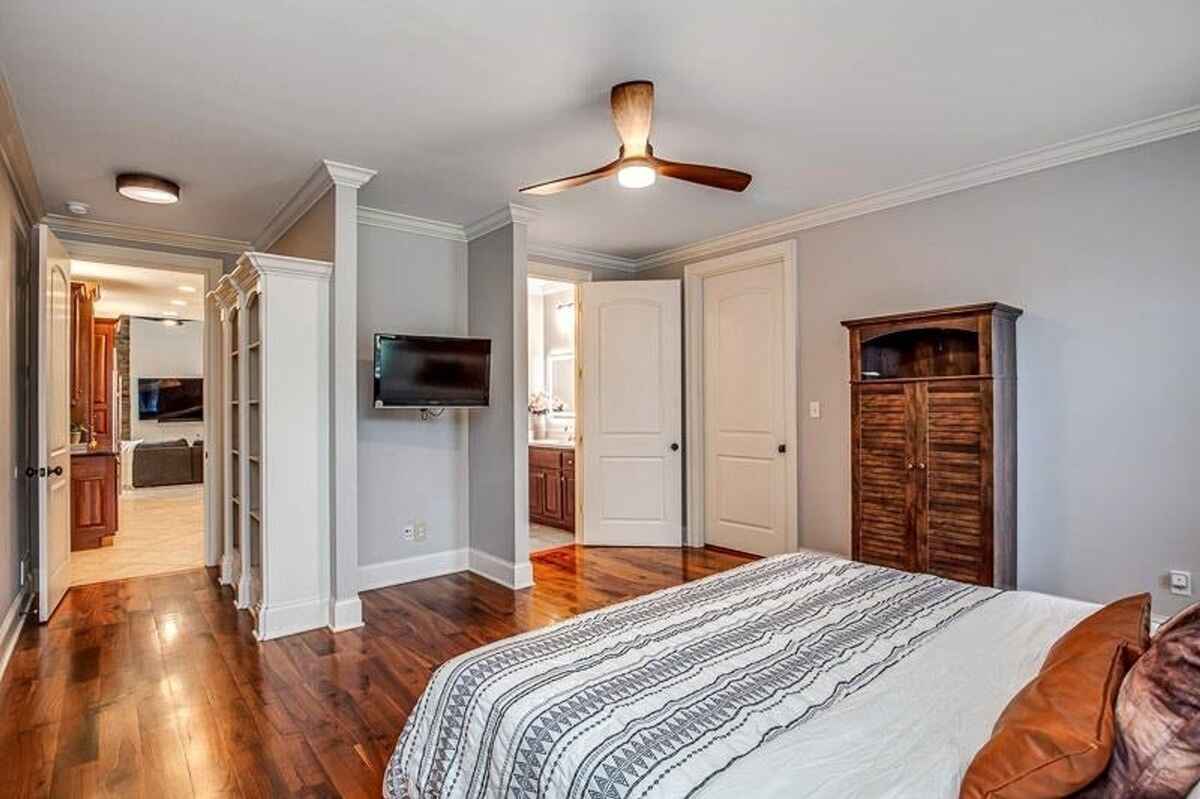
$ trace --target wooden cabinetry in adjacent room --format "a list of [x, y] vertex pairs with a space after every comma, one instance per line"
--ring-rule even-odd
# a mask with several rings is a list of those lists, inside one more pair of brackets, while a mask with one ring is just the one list
[[93, 284], [78, 282], [71, 282], [71, 342], [70, 365], [70, 420], [72, 425], [86, 428], [90, 431], [92, 424], [92, 361], [94, 325], [94, 305], [99, 296], [98, 287]]
[[117, 455], [98, 450], [84, 454], [71, 455], [71, 550], [93, 549], [111, 543], [107, 539], [118, 531], [118, 511], [119, 467]]
[[574, 476], [575, 460], [573, 451], [549, 447], [530, 446], [529, 451], [529, 489], [530, 521], [574, 532], [575, 522], [575, 493]]
[[1016, 581], [1016, 382], [1015, 321], [1022, 311], [996, 302], [978, 305], [849, 321], [851, 384], [852, 515], [852, 556], [866, 562], [981, 584], [1012, 588]]
[[91, 429], [93, 437], [101, 449], [112, 449], [114, 443], [113, 420], [113, 386], [115, 343], [118, 321], [114, 319], [95, 319], [92, 337], [91, 370], [92, 391], [91, 404]]

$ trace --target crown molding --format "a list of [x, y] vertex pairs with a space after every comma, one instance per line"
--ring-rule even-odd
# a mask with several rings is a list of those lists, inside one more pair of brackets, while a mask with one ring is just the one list
[[358, 224], [447, 240], [464, 242], [468, 240], [463, 226], [459, 224], [412, 216], [396, 212], [363, 206], [358, 206]]
[[355, 189], [359, 189], [368, 182], [377, 174], [377, 170], [373, 170], [353, 165], [326, 159], [321, 162], [333, 184]]
[[1200, 105], [1140, 121], [923, 180], [898, 188], [811, 210], [691, 244], [662, 251], [637, 259], [637, 270], [642, 270], [707, 258], [795, 234], [805, 230], [991, 183], [1195, 132], [1200, 130]]
[[534, 222], [540, 214], [539, 210], [513, 203], [509, 204], [495, 212], [465, 226], [464, 231], [468, 241], [481, 237], [510, 224], [519, 224], [528, 225]]
[[526, 246], [529, 258], [551, 259], [577, 266], [608, 269], [632, 273], [639, 271], [639, 260], [580, 248], [575, 248], [551, 243], [531, 242]]
[[57, 234], [84, 236], [147, 244], [176, 247], [210, 253], [237, 254], [249, 249], [249, 242], [204, 235], [179, 232], [140, 226], [71, 217], [54, 213], [43, 216], [41, 221]]
[[253, 240], [251, 249], [258, 252], [266, 251], [274, 244], [335, 185], [357, 190], [376, 175], [377, 171], [326, 159], [319, 162], [301, 187], [277, 209], [260, 233]]
[[2, 72], [0, 72], [0, 158], [13, 186], [19, 204], [27, 220], [31, 224], [43, 217], [45, 210], [32, 163], [18, 119], [14, 102]]
[[[244, 289], [248, 284], [248, 273], [252, 270], [264, 275], [277, 274], [319, 280], [329, 280], [333, 266], [332, 262], [251, 251], [245, 253], [239, 258], [237, 268], [230, 274], [234, 281]], [[244, 278], [243, 273], [247, 274]]]

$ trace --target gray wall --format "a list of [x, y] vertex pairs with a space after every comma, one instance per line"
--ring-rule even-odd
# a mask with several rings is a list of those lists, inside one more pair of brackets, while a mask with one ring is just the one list
[[[1200, 451], [1200, 342], [1196, 320], [1200, 297], [1200, 134], [1194, 134], [806, 231], [799, 235], [801, 541], [805, 546], [845, 553], [850, 548], [848, 343], [841, 319], [995, 299], [1026, 309], [1018, 324], [1019, 587], [1098, 601], [1153, 590], [1156, 613], [1169, 613], [1186, 603], [1165, 589], [1168, 568], [1187, 569], [1200, 578], [1200, 497], [1197, 456]], [[641, 278], [679, 277], [681, 266], [640, 273]], [[807, 403], [822, 401], [823, 419], [807, 418]]]
[[[359, 225], [358, 346], [359, 401], [358, 428], [359, 498], [359, 564], [366, 565], [467, 547], [467, 411], [449, 410], [440, 418], [423, 423], [415, 410], [373, 409], [373, 334], [379, 332], [451, 335], [467, 334], [466, 244]], [[428, 536], [424, 542], [407, 542], [401, 537], [404, 525], [425, 522]]]
[[470, 546], [509, 563], [527, 562], [527, 535], [518, 541], [515, 532], [516, 519], [528, 519], [527, 469], [513, 469], [518, 448], [527, 447], [528, 423], [517, 424], [517, 418], [526, 419], [526, 403], [515, 399], [527, 397], [527, 335], [526, 331], [527, 269], [525, 258], [525, 226], [514, 223], [468, 243], [468, 301], [469, 334], [492, 338], [490, 407], [473, 412], [469, 427], [470, 467]]

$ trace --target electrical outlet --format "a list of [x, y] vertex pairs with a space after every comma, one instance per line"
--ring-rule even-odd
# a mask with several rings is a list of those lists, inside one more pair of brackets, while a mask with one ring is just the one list
[[427, 528], [425, 523], [422, 521], [415, 524], [415, 535], [414, 540], [418, 541], [422, 541], [426, 540], [426, 536]]
[[1171, 570], [1169, 573], [1169, 587], [1172, 594], [1183, 596], [1192, 596], [1192, 576], [1190, 572], [1179, 570]]
[[809, 404], [809, 414], [810, 418], [815, 419], [821, 418], [821, 403], [818, 401], [811, 401]]
[[415, 540], [415, 526], [412, 524], [408, 524], [403, 529], [402, 535], [404, 540], [409, 541]]

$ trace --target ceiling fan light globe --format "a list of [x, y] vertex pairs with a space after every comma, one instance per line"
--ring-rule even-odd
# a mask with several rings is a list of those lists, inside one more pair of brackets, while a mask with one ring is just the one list
[[620, 185], [626, 188], [636, 189], [648, 187], [654, 184], [657, 176], [656, 172], [652, 167], [642, 164], [635, 164], [622, 167], [618, 172], [617, 179]]

